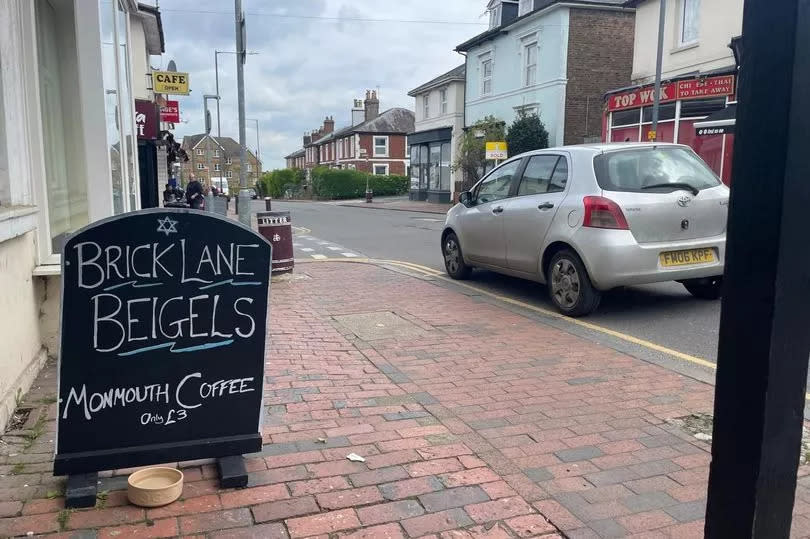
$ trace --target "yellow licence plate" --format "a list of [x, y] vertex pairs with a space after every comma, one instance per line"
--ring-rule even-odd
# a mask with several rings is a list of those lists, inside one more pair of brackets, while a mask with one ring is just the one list
[[677, 251], [663, 252], [659, 255], [661, 266], [666, 267], [689, 265], [704, 264], [715, 262], [715, 258], [714, 249], [710, 248], [703, 248], [701, 249], [694, 249]]

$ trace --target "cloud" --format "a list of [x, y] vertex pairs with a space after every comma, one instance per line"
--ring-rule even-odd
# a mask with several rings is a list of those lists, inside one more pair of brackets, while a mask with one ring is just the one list
[[[320, 126], [325, 116], [334, 116], [337, 129], [348, 124], [353, 98], [363, 98], [366, 89], [380, 88], [381, 110], [396, 106], [414, 108], [414, 100], [406, 95], [409, 90], [462, 63], [464, 59], [452, 50], [456, 45], [484, 30], [486, 26], [420, 22], [360, 21], [355, 19], [387, 19], [427, 21], [483, 22], [484, 0], [477, 5], [468, 0], [294, 0], [281, 5], [267, 0], [242, 0], [247, 16], [247, 49], [259, 54], [248, 56], [245, 68], [245, 87], [246, 117], [259, 119], [261, 153], [266, 169], [284, 167], [283, 157], [301, 147], [301, 135]], [[190, 72], [191, 96], [179, 96], [182, 122], [175, 130], [176, 137], [202, 132], [204, 127], [202, 95], [215, 94], [214, 50], [234, 51], [235, 27], [232, 2], [224, 0], [161, 0], [160, 5], [166, 42], [166, 53], [161, 57], [153, 57], [153, 67], [163, 67], [173, 58], [178, 70]], [[218, 57], [222, 135], [238, 139], [236, 76], [236, 56], [221, 53]], [[256, 145], [256, 134], [253, 122], [247, 122], [246, 143], [253, 149]], [[216, 132], [215, 101], [210, 101], [214, 126]], [[340, 20], [326, 20], [312, 17], [328, 17]]]

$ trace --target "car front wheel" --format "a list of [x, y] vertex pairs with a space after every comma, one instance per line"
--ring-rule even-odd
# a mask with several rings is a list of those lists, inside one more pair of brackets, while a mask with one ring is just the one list
[[559, 311], [568, 316], [577, 317], [589, 314], [597, 308], [601, 299], [601, 293], [593, 287], [584, 265], [578, 255], [569, 249], [565, 249], [554, 255], [547, 271], [547, 280], [549, 292], [552, 301]]
[[718, 300], [722, 295], [722, 275], [708, 278], [689, 280], [682, 283], [689, 293], [698, 298], [708, 300]]
[[463, 257], [460, 245], [456, 234], [451, 232], [445, 238], [442, 245], [442, 253], [444, 258], [446, 270], [449, 276], [454, 279], [461, 280], [468, 279], [473, 269], [465, 263]]

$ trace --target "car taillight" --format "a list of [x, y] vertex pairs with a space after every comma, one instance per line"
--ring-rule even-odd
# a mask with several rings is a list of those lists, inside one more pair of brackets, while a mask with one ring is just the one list
[[604, 197], [594, 196], [585, 196], [584, 201], [585, 210], [584, 217], [583, 226], [587, 227], [611, 229], [629, 230], [629, 226], [625, 217], [620, 207], [613, 201]]

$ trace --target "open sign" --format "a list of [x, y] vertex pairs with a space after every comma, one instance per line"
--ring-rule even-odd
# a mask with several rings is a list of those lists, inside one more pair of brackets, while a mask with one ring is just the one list
[[158, 93], [167, 94], [172, 94], [189, 95], [189, 78], [188, 73], [161, 71], [153, 71], [153, 90]]

